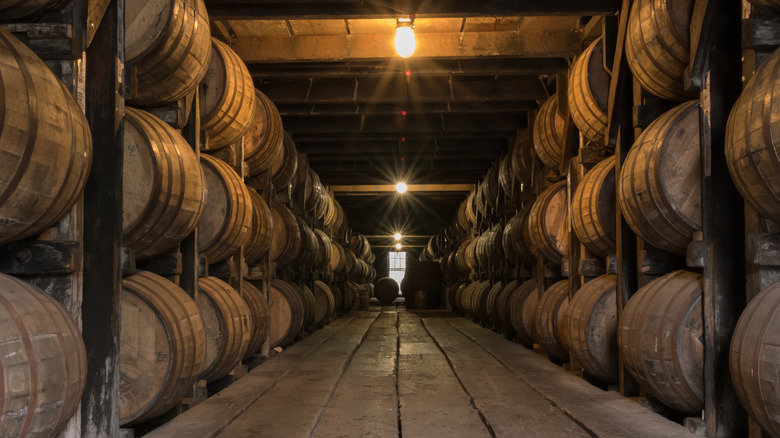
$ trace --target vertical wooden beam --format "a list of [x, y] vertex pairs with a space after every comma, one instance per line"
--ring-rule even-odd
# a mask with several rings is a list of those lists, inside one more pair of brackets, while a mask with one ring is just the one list
[[[195, 299], [197, 299], [198, 289], [198, 278], [199, 256], [197, 233], [197, 228], [180, 243], [180, 250], [182, 257], [182, 271], [179, 286]], [[200, 124], [199, 101], [199, 92], [197, 87], [191, 101], [192, 108], [182, 130], [182, 135], [192, 148], [196, 156], [196, 158], [200, 163]]]
[[729, 370], [729, 350], [732, 333], [745, 302], [745, 285], [744, 234], [736, 231], [744, 229], [744, 212], [740, 207], [743, 202], [730, 177], [725, 156], [725, 131], [728, 115], [741, 90], [741, 45], [738, 36], [741, 28], [741, 3], [725, 0], [698, 0], [695, 5], [691, 29], [700, 29], [700, 33], [691, 36], [692, 58], [690, 72], [692, 84], [701, 84], [701, 120], [702, 210], [703, 236], [705, 245], [703, 301], [704, 311], [704, 377], [705, 421], [708, 437], [725, 437], [748, 436], [747, 417], [735, 393]]
[[87, 50], [86, 86], [86, 115], [92, 131], [93, 147], [93, 159], [91, 171], [85, 190], [85, 202], [84, 211], [87, 221], [84, 232], [84, 290], [82, 314], [83, 336], [87, 351], [88, 372], [81, 410], [83, 436], [98, 437], [115, 437], [119, 435], [119, 332], [121, 277], [120, 255], [122, 243], [122, 179], [123, 137], [121, 122], [125, 103], [120, 92], [122, 70], [124, 62], [124, 0], [112, 0], [99, 26], [94, 40]]

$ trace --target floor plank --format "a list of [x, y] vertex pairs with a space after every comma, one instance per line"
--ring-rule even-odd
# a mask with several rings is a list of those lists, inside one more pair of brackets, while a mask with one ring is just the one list
[[574, 438], [591, 436], [572, 420], [519, 378], [509, 369], [484, 350], [478, 347], [468, 338], [448, 324], [443, 317], [427, 317], [422, 320], [426, 328], [449, 359], [455, 372], [473, 399], [476, 406], [489, 423], [496, 437], [524, 436], [537, 437], [565, 436]]
[[481, 420], [478, 413], [471, 404], [469, 397], [464, 391], [443, 355], [426, 332], [417, 316], [409, 313], [400, 313], [399, 329], [400, 345], [398, 376], [402, 435], [407, 438], [428, 437], [490, 437], [488, 430]]
[[500, 335], [485, 329], [463, 318], [451, 318], [446, 321], [452, 326], [473, 340], [475, 347], [480, 346], [512, 370], [517, 376], [556, 406], [573, 418], [593, 435], [606, 438], [643, 438], [670, 437], [691, 438], [693, 435], [681, 425], [670, 421], [613, 391], [603, 391], [553, 365], [543, 357], [517, 344], [509, 342]]
[[398, 438], [398, 401], [396, 387], [396, 369], [398, 342], [397, 312], [387, 310], [382, 313], [369, 330], [365, 338], [342, 376], [317, 425], [312, 436], [318, 438], [361, 437]]

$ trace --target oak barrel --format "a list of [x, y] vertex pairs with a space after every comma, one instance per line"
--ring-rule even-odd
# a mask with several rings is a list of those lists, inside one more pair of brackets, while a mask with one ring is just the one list
[[333, 316], [335, 311], [335, 299], [332, 290], [323, 282], [317, 279], [312, 290], [315, 299], [314, 318], [314, 325], [320, 325], [327, 324]]
[[205, 148], [209, 150], [219, 149], [239, 141], [247, 130], [252, 121], [255, 108], [255, 90], [252, 79], [245, 64], [231, 48], [217, 39], [212, 38], [212, 55], [208, 66], [208, 70], [201, 83], [200, 101], [201, 119], [201, 129], [208, 134], [208, 140], [205, 144]]
[[87, 370], [86, 350], [79, 330], [69, 313], [55, 300], [33, 286], [14, 277], [0, 274], [0, 331], [2, 338], [0, 345], [0, 376], [4, 376], [0, 389], [0, 430], [3, 436], [14, 437], [37, 436], [45, 437], [54, 436], [65, 426], [78, 407], [85, 385]]
[[123, 170], [123, 245], [133, 249], [138, 259], [162, 253], [174, 247], [194, 230], [203, 212], [207, 195], [204, 172], [194, 151], [180, 134], [160, 119], [142, 110], [125, 107]]
[[505, 333], [511, 337], [515, 336], [514, 330], [511, 323], [511, 314], [510, 299], [514, 293], [522, 284], [520, 280], [513, 280], [506, 284], [497, 297], [495, 302], [496, 312], [499, 321], [497, 325], [503, 333]]
[[240, 363], [246, 352], [254, 330], [252, 318], [249, 307], [239, 294], [225, 282], [215, 277], [201, 277], [199, 281], [199, 293], [197, 299], [197, 304], [203, 319], [206, 336], [206, 351], [203, 370], [199, 377], [208, 381], [216, 380], [225, 376]]
[[628, 371], [650, 394], [674, 409], [687, 414], [700, 415], [703, 404], [703, 349], [702, 276], [692, 272], [681, 270], [670, 273], [647, 284], [638, 290], [627, 303], [618, 322], [618, 343], [619, 353]]
[[563, 316], [563, 328], [573, 356], [582, 366], [587, 373], [608, 384], [617, 383], [618, 379], [617, 326], [617, 306], [616, 297], [617, 277], [613, 275], [603, 275], [584, 284], [572, 297]]
[[565, 119], [558, 114], [558, 98], [557, 93], [549, 97], [541, 106], [533, 124], [533, 146], [536, 154], [545, 166], [558, 173], [563, 155], [564, 131]]
[[484, 232], [477, 240], [476, 253], [479, 264], [483, 266], [487, 270], [489, 266], [495, 266], [499, 265], [503, 256], [502, 242], [503, 236], [503, 232], [501, 224], [495, 224], [492, 228]]
[[198, 234], [199, 250], [207, 257], [209, 264], [225, 259], [234, 253], [249, 240], [252, 226], [253, 209], [249, 191], [237, 173], [227, 163], [203, 153], [201, 160], [206, 182], [208, 188], [206, 205], [198, 225]]
[[533, 203], [527, 203], [524, 207], [508, 221], [503, 230], [502, 243], [504, 252], [507, 258], [512, 262], [517, 261], [531, 264], [536, 263], [536, 257], [529, 246], [530, 244], [525, 238], [525, 231], [527, 227], [527, 220], [533, 206]]
[[268, 252], [271, 242], [273, 234], [273, 220], [270, 209], [267, 204], [259, 194], [252, 188], [247, 188], [252, 204], [252, 226], [250, 232], [250, 236], [244, 248], [244, 255], [246, 263], [250, 265], [259, 262], [263, 255]]
[[602, 143], [607, 124], [607, 107], [610, 81], [610, 77], [603, 67], [603, 49], [602, 38], [599, 38], [589, 45], [584, 52], [575, 59], [570, 72], [568, 94], [569, 109], [574, 123], [587, 140]]
[[377, 280], [374, 287], [374, 295], [378, 300], [381, 305], [392, 305], [394, 301], [398, 298], [400, 289], [398, 283], [393, 279], [388, 277], [384, 277]]
[[276, 107], [270, 99], [260, 91], [255, 88], [255, 107], [252, 121], [244, 136], [245, 160], [249, 167], [249, 173], [254, 176], [270, 169], [274, 159], [283, 153], [283, 146], [284, 132], [281, 117]]
[[346, 268], [346, 256], [345, 251], [342, 245], [335, 241], [331, 241], [331, 253], [330, 266], [329, 270], [335, 274], [341, 274], [345, 272]]
[[[526, 187], [530, 187], [533, 182], [533, 178], [534, 174], [540, 166], [533, 144], [531, 130], [518, 131], [515, 143], [510, 150], [510, 157], [512, 169], [512, 173], [516, 180]], [[476, 222], [476, 217], [474, 216], [474, 222]]]
[[268, 301], [270, 310], [270, 322], [269, 341], [271, 347], [285, 346], [291, 343], [300, 332], [304, 325], [304, 318], [305, 312], [303, 299], [300, 294], [290, 287], [284, 282], [275, 278], [270, 284]]
[[435, 309], [440, 307], [443, 284], [443, 277], [440, 271], [438, 263], [434, 262], [424, 262], [418, 261], [407, 255], [405, 275], [400, 285], [401, 292], [407, 300], [412, 297], [418, 291], [425, 291], [426, 300], [424, 309]]
[[777, 399], [780, 388], [778, 381], [778, 371], [780, 364], [777, 353], [777, 347], [780, 343], [780, 283], [775, 283], [762, 291], [750, 301], [740, 317], [732, 337], [730, 353], [730, 368], [733, 383], [742, 405], [761, 427], [775, 437], [780, 436], [780, 404]]
[[595, 256], [604, 258], [616, 252], [616, 218], [615, 157], [611, 156], [600, 162], [584, 175], [576, 189], [572, 198], [572, 205], [571, 218], [572, 228], [582, 244]]
[[550, 355], [565, 361], [569, 359], [569, 353], [562, 342], [563, 322], [563, 316], [569, 303], [569, 280], [565, 279], [554, 284], [544, 291], [539, 299], [536, 311], [535, 327], [537, 340], [546, 350]]
[[[291, 184], [295, 183], [294, 178], [297, 167], [298, 154], [292, 136], [288, 133], [284, 133], [283, 142], [282, 153], [274, 156], [271, 166], [266, 172], [271, 171], [273, 187], [278, 192], [286, 191]], [[323, 216], [318, 218], [324, 219], [324, 209], [322, 212]]]
[[567, 182], [563, 180], [552, 185], [543, 191], [535, 201], [527, 219], [527, 236], [531, 244], [539, 254], [552, 263], [560, 264], [568, 249], [567, 202]]
[[676, 101], [688, 100], [697, 94], [684, 91], [685, 71], [689, 64], [690, 52], [689, 29], [691, 22], [694, 0], [661, 1], [639, 0], [632, 5], [628, 20], [628, 26], [625, 50], [628, 65], [638, 83], [647, 91], [664, 99]]
[[193, 92], [206, 74], [212, 54], [211, 38], [208, 14], [203, 0], [137, 0], [127, 2], [125, 10], [125, 57], [128, 69], [135, 77], [135, 94], [129, 101], [132, 105], [143, 106], [153, 106], [178, 100]]
[[510, 315], [511, 324], [517, 340], [526, 345], [534, 345], [538, 336], [536, 332], [536, 311], [538, 304], [538, 289], [536, 280], [531, 279], [524, 282], [512, 293], [509, 299]]
[[10, 23], [17, 22], [21, 19], [28, 17], [37, 13], [41, 13], [52, 7], [62, 4], [62, 0], [1, 0], [0, 5], [0, 22], [6, 22]]
[[320, 271], [325, 272], [331, 269], [331, 261], [333, 257], [333, 245], [331, 239], [321, 230], [315, 228], [314, 232], [318, 242], [318, 253], [315, 264], [315, 268]]
[[3, 115], [0, 125], [0, 244], [29, 237], [40, 233], [67, 213], [80, 195], [88, 177], [92, 154], [92, 139], [86, 119], [72, 95], [33, 52], [4, 29], [0, 29], [0, 77], [2, 77], [0, 109]]
[[699, 101], [692, 101], [680, 105], [665, 113], [649, 125], [636, 140], [624, 162], [619, 179], [618, 197], [623, 215], [628, 225], [646, 242], [658, 248], [674, 253], [684, 255], [694, 232], [701, 229], [701, 190], [700, 167], [701, 163], [699, 143]]
[[777, 158], [780, 148], [780, 137], [776, 133], [776, 124], [780, 114], [780, 105], [778, 100], [772, 97], [780, 93], [780, 50], [776, 50], [758, 69], [748, 82], [732, 109], [727, 123], [726, 140], [726, 159], [733, 180], [738, 190], [745, 199], [759, 214], [776, 222], [780, 222], [780, 181], [777, 177], [780, 172], [780, 163]]
[[266, 298], [261, 291], [250, 282], [242, 280], [242, 297], [246, 303], [250, 312], [252, 321], [252, 329], [250, 339], [244, 357], [245, 360], [260, 351], [265, 341], [268, 337], [270, 329], [270, 309]]
[[302, 236], [296, 218], [290, 209], [282, 203], [273, 200], [271, 205], [272, 221], [274, 225], [270, 248], [270, 255], [271, 261], [281, 265], [286, 265], [293, 261], [300, 249]]
[[197, 304], [185, 291], [163, 277], [146, 271], [123, 279], [121, 297], [120, 356], [120, 407], [119, 420], [121, 425], [131, 425], [159, 416], [167, 411], [190, 392], [204, 366], [206, 350], [206, 332]]
[[501, 281], [496, 281], [492, 286], [486, 296], [486, 309], [487, 319], [485, 322], [489, 328], [499, 328], [501, 324], [500, 315], [499, 317], [498, 298], [504, 288], [504, 283]]

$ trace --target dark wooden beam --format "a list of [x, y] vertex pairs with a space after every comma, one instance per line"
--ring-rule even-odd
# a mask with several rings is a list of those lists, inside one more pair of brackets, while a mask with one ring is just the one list
[[294, 134], [328, 133], [332, 134], [345, 133], [398, 133], [402, 135], [406, 133], [417, 133], [449, 131], [454, 132], [496, 132], [507, 133], [506, 137], [511, 137], [512, 133], [520, 128], [523, 118], [515, 115], [499, 113], [501, 114], [473, 114], [469, 115], [459, 114], [426, 115], [392, 116], [388, 117], [380, 116], [286, 116], [283, 120], [284, 128]]
[[[408, 132], [402, 133], [398, 132], [384, 133], [354, 133], [350, 132], [334, 133], [317, 133], [313, 134], [307, 133], [293, 133], [293, 137], [296, 144], [317, 143], [329, 143], [333, 144], [353, 142], [357, 143], [392, 142], [404, 141], [408, 142], [421, 141], [425, 142], [458, 141], [469, 141], [473, 144], [482, 142], [501, 141], [506, 142], [508, 138], [513, 141], [517, 134], [517, 130], [508, 134], [503, 132], [498, 133], [490, 132], [450, 132], [446, 131], [434, 134], [418, 132]], [[527, 127], [525, 121], [520, 129]]]
[[117, 82], [122, 75], [118, 68], [124, 64], [124, 0], [111, 0], [87, 52], [86, 83], [86, 115], [91, 128], [93, 147], [92, 168], [84, 191], [84, 267], [82, 321], [84, 342], [87, 350], [87, 375], [81, 409], [82, 436], [119, 436], [119, 356], [122, 224], [122, 183], [123, 137], [121, 125], [125, 102], [119, 92], [121, 88]]
[[402, 115], [405, 111], [406, 115], [419, 114], [461, 113], [469, 114], [478, 113], [514, 113], [520, 115], [539, 108], [535, 100], [527, 101], [469, 102], [429, 102], [410, 104], [401, 102], [373, 103], [277, 103], [276, 106], [282, 116], [291, 115], [361, 115], [365, 114], [382, 115]]
[[358, 140], [306, 141], [296, 140], [296, 150], [311, 156], [327, 154], [362, 154], [397, 152], [435, 151], [444, 153], [453, 152], [463, 153], [477, 149], [490, 151], [495, 156], [508, 147], [508, 140], [504, 138], [464, 139], [419, 139], [402, 141], [397, 138], [393, 140]]
[[412, 0], [377, 1], [354, 0], [328, 1], [232, 0], [228, 1], [216, 0], [205, 0], [211, 19], [244, 19], [253, 18], [274, 19], [305, 18], [394, 18], [410, 14], [421, 16], [448, 17], [538, 15], [594, 15], [614, 13], [620, 6], [620, 0], [484, 0], [479, 2], [470, 0], [440, 0], [434, 1]]

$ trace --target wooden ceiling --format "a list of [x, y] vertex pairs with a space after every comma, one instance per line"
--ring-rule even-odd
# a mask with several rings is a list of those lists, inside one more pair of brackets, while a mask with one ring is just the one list
[[[619, 1], [593, 0], [426, 0], [328, 1], [206, 0], [213, 34], [233, 47], [246, 63], [257, 87], [274, 101], [282, 115], [285, 129], [292, 134], [299, 152], [307, 154], [311, 166], [327, 185], [395, 184], [398, 180], [416, 184], [473, 184], [479, 181], [494, 161], [512, 144], [518, 131], [526, 128], [529, 116], [553, 90], [555, 74], [567, 70], [571, 58], [582, 50], [583, 36], [596, 30], [591, 16], [616, 12]], [[370, 235], [390, 234], [401, 229], [405, 234], [432, 235], [450, 224], [466, 192], [428, 191], [400, 195], [393, 193], [337, 192], [351, 227]], [[400, 59], [394, 49], [395, 18], [415, 14], [416, 52], [410, 59]]]

